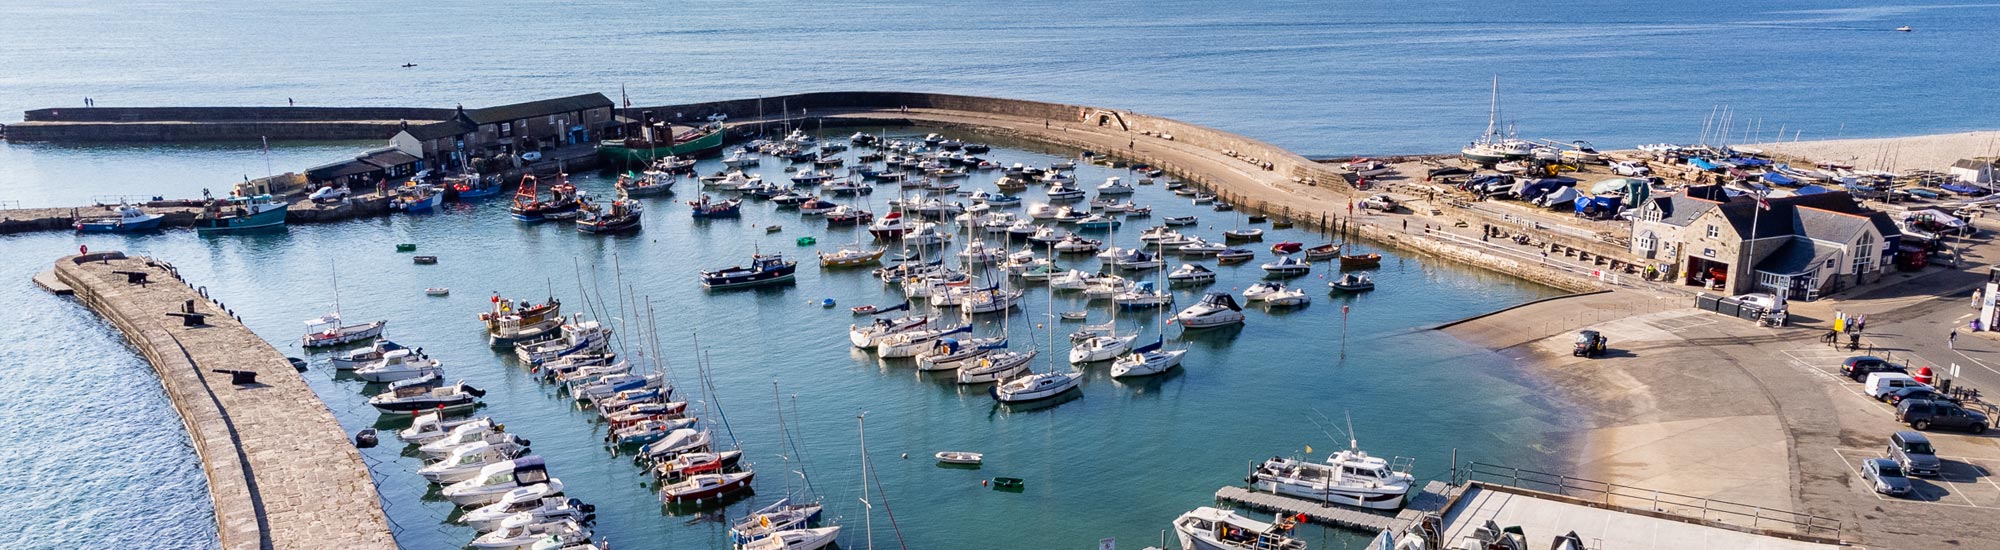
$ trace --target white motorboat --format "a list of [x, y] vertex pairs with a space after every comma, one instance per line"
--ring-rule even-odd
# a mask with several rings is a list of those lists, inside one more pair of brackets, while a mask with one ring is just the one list
[[1112, 360], [1125, 353], [1131, 349], [1131, 343], [1136, 340], [1137, 335], [1120, 336], [1114, 333], [1105, 335], [1093, 336], [1073, 345], [1068, 357], [1070, 364], [1079, 364], [1099, 362]]
[[477, 423], [492, 424], [488, 417], [480, 417], [452, 420], [445, 420], [443, 415], [435, 411], [419, 411], [412, 420], [412, 425], [397, 432], [398, 438], [409, 443], [421, 445], [445, 437], [453, 430], [460, 426]]
[[1035, 373], [1011, 379], [995, 385], [990, 391], [997, 401], [1008, 403], [1015, 403], [1032, 401], [1054, 397], [1077, 387], [1083, 373], [1077, 369], [1066, 372]]
[[1165, 277], [1171, 285], [1189, 285], [1211, 283], [1216, 280], [1216, 272], [1198, 264], [1187, 263], [1180, 266]]
[[308, 333], [302, 336], [303, 347], [328, 347], [366, 340], [378, 337], [386, 325], [386, 319], [355, 325], [342, 325], [342, 319], [338, 311], [322, 317], [305, 321]]
[[537, 484], [532, 486], [517, 488], [505, 494], [500, 501], [467, 512], [457, 520], [481, 533], [499, 529], [503, 521], [518, 514], [527, 513], [537, 523], [582, 517], [594, 511], [594, 507], [573, 498], [550, 495], [546, 484]]
[[1090, 284], [1087, 274], [1079, 270], [1071, 269], [1064, 273], [1053, 277], [1048, 280], [1048, 286], [1053, 290], [1064, 291], [1085, 290]]
[[420, 445], [417, 451], [433, 460], [447, 456], [457, 448], [480, 442], [495, 444], [511, 441], [526, 446], [525, 442], [520, 441], [504, 431], [503, 426], [490, 422], [479, 422], [460, 425], [445, 436]]
[[1272, 276], [1294, 276], [1303, 275], [1310, 272], [1311, 264], [1299, 259], [1289, 256], [1282, 256], [1275, 261], [1262, 264], [1262, 269]]
[[1145, 309], [1162, 307], [1171, 305], [1175, 299], [1171, 293], [1163, 289], [1158, 289], [1152, 281], [1139, 281], [1129, 290], [1117, 294], [1112, 297], [1115, 304], [1121, 308], [1134, 309]]
[[1329, 282], [1329, 286], [1332, 290], [1353, 293], [1375, 289], [1375, 283], [1364, 273], [1350, 272], [1345, 274], [1337, 280]]
[[527, 449], [517, 442], [509, 440], [496, 443], [489, 443], [485, 441], [476, 441], [453, 448], [444, 458], [420, 468], [418, 474], [433, 483], [448, 484], [466, 480], [474, 476], [486, 466], [515, 458], [521, 455]]
[[1196, 216], [1174, 216], [1161, 219], [1163, 223], [1168, 226], [1186, 226], [1198, 224], [1198, 220]]
[[754, 167], [760, 165], [760, 158], [744, 150], [740, 149], [723, 159], [724, 166], [731, 169], [738, 169], [748, 167]]
[[1208, 242], [1196, 236], [1192, 241], [1179, 247], [1178, 250], [1182, 255], [1199, 257], [1208, 256], [1214, 256], [1219, 254], [1228, 249], [1226, 245]]
[[961, 304], [966, 313], [973, 314], [999, 313], [1011, 309], [1020, 302], [1023, 295], [1022, 291], [991, 286], [987, 288], [970, 290], [960, 293], [963, 297]]
[[921, 329], [894, 334], [880, 340], [875, 347], [878, 358], [901, 358], [912, 357], [931, 348], [934, 341], [955, 334], [971, 332], [972, 327], [968, 325], [950, 328]]
[[1061, 241], [1054, 244], [1055, 252], [1062, 254], [1086, 254], [1098, 252], [1101, 245], [1101, 241], [1083, 238], [1075, 235], [1069, 235]]
[[353, 372], [355, 376], [368, 382], [383, 383], [411, 379], [433, 374], [441, 375], [443, 370], [439, 362], [426, 356], [416, 354], [414, 350], [406, 349], [399, 349], [388, 352], [379, 360], [360, 367]]
[[957, 253], [961, 260], [970, 265], [981, 265], [993, 262], [1006, 254], [1004, 249], [991, 248], [982, 240], [973, 240]]
[[962, 366], [957, 374], [958, 384], [978, 384], [1010, 379], [1029, 372], [1029, 362], [1038, 355], [1037, 349], [1024, 352], [1006, 351], [988, 354], [972, 362]]
[[1053, 202], [1064, 202], [1082, 200], [1087, 196], [1085, 192], [1067, 184], [1056, 183], [1050, 185], [1046, 191], [1049, 200]]
[[955, 370], [1007, 345], [1007, 339], [1003, 337], [961, 339], [943, 338], [936, 340], [931, 349], [916, 356], [916, 364], [919, 371]]
[[337, 370], [351, 370], [372, 362], [378, 361], [389, 351], [404, 349], [404, 346], [395, 343], [386, 339], [379, 339], [366, 349], [353, 350], [346, 353], [337, 355], [331, 359], [333, 367]]
[[791, 503], [788, 497], [751, 513], [733, 524], [730, 534], [733, 542], [739, 546], [759, 540], [781, 531], [806, 528], [817, 520], [824, 507], [819, 503], [797, 504]]
[[1132, 352], [1119, 357], [1112, 366], [1111, 372], [1112, 378], [1119, 378], [1145, 376], [1160, 374], [1180, 365], [1187, 350], [1171, 350], [1163, 349], [1164, 339], [1132, 350]]
[[1274, 293], [1285, 290], [1284, 284], [1275, 282], [1260, 282], [1251, 285], [1244, 290], [1243, 295], [1247, 301], [1255, 302], [1264, 300], [1268, 296]]
[[1312, 299], [1302, 289], [1285, 289], [1264, 296], [1264, 302], [1272, 306], [1285, 307], [1303, 306], [1309, 304]]
[[1308, 544], [1289, 535], [1294, 523], [1286, 519], [1275, 524], [1252, 520], [1230, 511], [1211, 507], [1201, 507], [1178, 516], [1173, 525], [1182, 550], [1306, 550]]
[[1028, 209], [1027, 213], [1030, 218], [1034, 220], [1046, 220], [1056, 218], [1061, 211], [1057, 206], [1049, 204], [1035, 204]]
[[471, 478], [445, 487], [441, 492], [444, 498], [464, 507], [481, 506], [498, 501], [513, 489], [539, 484], [547, 484], [552, 491], [559, 493], [562, 487], [560, 480], [549, 476], [541, 456], [528, 456], [486, 466]]
[[1182, 237], [1181, 233], [1166, 226], [1156, 226], [1143, 230], [1140, 236], [1140, 242], [1147, 244], [1156, 244], [1165, 239]]
[[938, 462], [950, 464], [971, 465], [980, 465], [983, 461], [983, 454], [975, 452], [955, 451], [940, 451], [934, 455]]
[[1209, 204], [1215, 201], [1216, 195], [1209, 193], [1197, 193], [1192, 196], [1191, 200], [1192, 204], [1199, 205]]
[[1125, 183], [1118, 177], [1108, 177], [1105, 183], [1101, 184], [1096, 188], [1100, 196], [1107, 196], [1130, 195], [1136, 190], [1132, 185]]
[[826, 547], [833, 543], [841, 529], [838, 525], [831, 527], [787, 529], [771, 533], [764, 537], [741, 546], [741, 550], [815, 550]]
[[1130, 282], [1122, 278], [1114, 276], [1092, 278], [1088, 286], [1082, 292], [1085, 298], [1092, 300], [1109, 298], [1113, 298], [1130, 290], [1133, 286]]
[[1189, 330], [1217, 327], [1244, 323], [1245, 315], [1241, 312], [1241, 308], [1230, 294], [1223, 292], [1210, 292], [1205, 295], [1200, 302], [1178, 313], [1173, 317], [1174, 322]]
[[1394, 463], [1379, 457], [1374, 457], [1352, 447], [1335, 453], [1323, 463], [1287, 458], [1272, 457], [1258, 466], [1251, 474], [1252, 488], [1277, 494], [1369, 509], [1394, 510], [1401, 507], [1414, 478], [1407, 472], [1409, 461], [1401, 459]]
[[747, 175], [738, 169], [727, 174], [724, 178], [710, 182], [704, 181], [711, 187], [722, 190], [741, 190], [761, 186], [764, 182], [760, 175]]
[[565, 545], [588, 542], [593, 534], [590, 528], [573, 519], [566, 519], [555, 521], [538, 522], [528, 513], [514, 515], [502, 521], [500, 529], [479, 535], [467, 546], [483, 550], [530, 550], [550, 547], [544, 542], [552, 542], [555, 548], [561, 548]]
[[1113, 266], [1119, 269], [1131, 271], [1139, 271], [1159, 268], [1164, 265], [1162, 260], [1157, 256], [1138, 249], [1133, 249], [1120, 256], [1113, 261]]

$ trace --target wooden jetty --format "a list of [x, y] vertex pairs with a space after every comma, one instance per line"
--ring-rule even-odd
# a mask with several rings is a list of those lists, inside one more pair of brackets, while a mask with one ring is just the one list
[[1400, 534], [1425, 514], [1442, 510], [1448, 501], [1454, 487], [1442, 481], [1429, 481], [1418, 494], [1409, 497], [1404, 508], [1394, 516], [1382, 513], [1269, 493], [1253, 491], [1244, 487], [1228, 486], [1220, 488], [1214, 495], [1217, 500], [1250, 509], [1293, 516], [1303, 515], [1312, 523], [1372, 533], [1388, 530]]

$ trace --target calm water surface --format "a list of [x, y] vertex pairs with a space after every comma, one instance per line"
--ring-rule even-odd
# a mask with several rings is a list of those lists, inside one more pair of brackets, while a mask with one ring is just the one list
[[[1042, 406], [1002, 407], [982, 392], [849, 348], [847, 306], [896, 299], [865, 271], [823, 271], [810, 261], [810, 252], [869, 237], [859, 229], [833, 230], [762, 203], [748, 204], [743, 220], [692, 221], [684, 204], [692, 188], [650, 202], [644, 232], [627, 237], [589, 237], [557, 224], [525, 225], [507, 219], [502, 200], [451, 206], [438, 214], [289, 229], [266, 235], [203, 238], [186, 231], [131, 237], [36, 234], [0, 239], [9, 256], [26, 258], [10, 298], [61, 312], [46, 323], [81, 335], [69, 340], [9, 337], [0, 349], [24, 362], [7, 386], [38, 387], [35, 377], [79, 376], [126, 385], [154, 408], [130, 420], [172, 442], [178, 429], [142, 364], [118, 348], [115, 334], [73, 306], [29, 290], [27, 272], [80, 244], [165, 257], [213, 291], [275, 345], [292, 354], [300, 322], [333, 306], [332, 270], [338, 268], [343, 310], [353, 319], [387, 318], [391, 337], [442, 359], [450, 375], [491, 391], [482, 410], [532, 441], [575, 496], [600, 505], [600, 532], [625, 546], [724, 548], [725, 518], [787, 493], [816, 494], [849, 530], [843, 546], [863, 548], [855, 414], [868, 414], [869, 442], [890, 507], [875, 514], [877, 543], [894, 542], [888, 510], [911, 547], [940, 548], [982, 539], [1009, 548], [1084, 547], [1103, 537], [1151, 542], [1176, 514], [1208, 502], [1215, 487], [1240, 482], [1249, 460], [1314, 447], [1317, 453], [1343, 445], [1344, 414], [1350, 414], [1364, 446], [1380, 454], [1416, 457], [1420, 477], [1443, 476], [1454, 448], [1463, 457], [1551, 465], [1563, 425], [1560, 403], [1546, 403], [1497, 357], [1418, 327], [1554, 293], [1550, 289], [1479, 271], [1392, 254], [1377, 275], [1382, 289], [1353, 299], [1325, 294], [1325, 267], [1295, 282], [1312, 290], [1316, 303], [1292, 312], [1251, 308], [1246, 328], [1187, 335], [1168, 327], [1169, 344], [1190, 349], [1183, 370], [1139, 382], [1110, 380], [1105, 365], [1093, 366], [1081, 392]], [[722, 404], [731, 432], [760, 470], [756, 498], [707, 515], [666, 514], [639, 468], [602, 445], [603, 430], [512, 361], [486, 349], [475, 315], [492, 292], [536, 298], [552, 290], [575, 312], [584, 293], [613, 292], [620, 276], [640, 301], [651, 300], [669, 368], [691, 398]], [[364, 451], [405, 547], [448, 548], [470, 539], [471, 531], [444, 522], [452, 509], [415, 475], [419, 460], [394, 444]], [[795, 285], [735, 292], [702, 291], [695, 271], [740, 263], [758, 249], [807, 258]], [[311, 355], [316, 367], [305, 375], [349, 430], [400, 424], [378, 420], [361, 382], [331, 376], [322, 355]], [[41, 475], [65, 477], [128, 463], [135, 452], [169, 464], [189, 464], [186, 445], [140, 446], [100, 441]], [[980, 320], [981, 335], [1008, 329], [1017, 349], [1048, 348], [1048, 293], [1035, 285], [1021, 310]], [[1147, 186], [1134, 199], [1156, 207], [1156, 217], [1194, 213], [1204, 220], [1197, 232], [1212, 239], [1241, 221]], [[803, 465], [780, 459], [776, 384], [805, 447]], [[987, 464], [977, 470], [938, 469], [927, 456], [947, 448], [985, 451]], [[987, 155], [997, 161], [1045, 164], [1074, 153], [1018, 144]], [[714, 396], [692, 389], [696, 338], [713, 358]], [[1263, 276], [1255, 265], [1223, 267], [1215, 290], [1239, 290]], [[210, 518], [167, 507], [148, 516], [199, 534]], [[415, 266], [392, 246], [407, 241], [442, 259], [438, 266]], [[990, 491], [978, 483], [997, 475], [1029, 480], [1021, 495]], [[8, 429], [54, 431], [47, 415], [8, 416]], [[1121, 316], [1122, 330], [1155, 333], [1153, 314]], [[1126, 171], [1085, 166], [1079, 178], [1090, 185]], [[180, 507], [206, 507], [197, 484], [180, 488]], [[1304, 535], [1337, 548], [1353, 538], [1312, 528]], [[108, 506], [114, 493], [73, 495], [79, 507]], [[1137, 219], [1112, 241], [1131, 245], [1150, 220]], [[576, 179], [585, 189], [608, 192], [608, 180], [590, 174]], [[1080, 298], [1057, 295], [1056, 312], [1086, 308]], [[864, 202], [881, 211], [895, 188], [886, 186]], [[121, 478], [126, 491], [168, 491], [145, 486], [148, 478]], [[1320, 242], [1317, 236], [1286, 229], [1271, 238]], [[639, 319], [610, 300], [604, 318]], [[1057, 323], [1058, 354], [1077, 324]], [[89, 425], [66, 430], [110, 437], [118, 432]], [[452, 287], [450, 298], [423, 297], [430, 286]], [[1199, 298], [1199, 289], [1176, 292], [1182, 307]], [[101, 372], [100, 357], [111, 357], [119, 372]], [[817, 235], [818, 247], [795, 245], [801, 235]], [[1092, 269], [1096, 260], [1068, 260], [1062, 265]], [[815, 302], [829, 296], [844, 307], [823, 309]], [[966, 185], [989, 185], [993, 175], [979, 175]], [[1100, 301], [1093, 322], [1111, 318]]]

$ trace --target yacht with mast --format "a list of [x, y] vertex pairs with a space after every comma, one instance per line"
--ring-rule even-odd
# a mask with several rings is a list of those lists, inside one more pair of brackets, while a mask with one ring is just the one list
[[[1056, 372], [1052, 356], [1049, 362], [1049, 372], [1035, 373], [1030, 369], [1028, 374], [1006, 380], [990, 388], [990, 394], [998, 401], [1004, 403], [1019, 403], [1051, 398], [1077, 388], [1084, 371], [1073, 366], [1066, 372]], [[1053, 344], [1053, 328], [1055, 323], [1053, 290], [1051, 290], [1049, 305], [1049, 318], [1046, 324], [1048, 328], [1047, 336]], [[1022, 367], [1026, 369], [1026, 361], [1022, 360]], [[1030, 353], [1025, 357], [1032, 358], [1034, 354]], [[965, 379], [962, 374], [961, 381]]]
[[1490, 165], [1506, 160], [1525, 158], [1531, 154], [1534, 148], [1533, 143], [1515, 138], [1512, 134], [1502, 135], [1497, 126], [1497, 75], [1494, 75], [1489, 113], [1489, 123], [1482, 136], [1462, 149], [1462, 156], [1467, 160], [1484, 165]]

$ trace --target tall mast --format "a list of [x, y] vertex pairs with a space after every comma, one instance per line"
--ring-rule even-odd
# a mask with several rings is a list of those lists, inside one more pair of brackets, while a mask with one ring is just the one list
[[1489, 124], [1484, 135], [1487, 141], [1491, 141], [1496, 132], [1497, 120], [1497, 74], [1492, 76], [1492, 82], [1489, 112]]
[[867, 541], [865, 546], [869, 550], [873, 550], [872, 537], [872, 505], [869, 501], [869, 485], [868, 481], [869, 459], [865, 443], [865, 411], [857, 415], [857, 422], [861, 452], [862, 456], [861, 467], [863, 494], [860, 500], [864, 507], [864, 522]]

